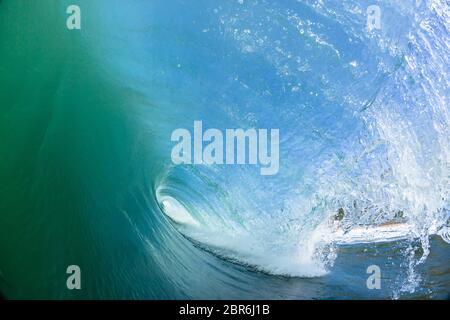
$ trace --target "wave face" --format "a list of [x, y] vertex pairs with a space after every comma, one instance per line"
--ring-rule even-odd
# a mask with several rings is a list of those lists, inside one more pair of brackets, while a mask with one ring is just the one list
[[[82, 30], [67, 31], [65, 9], [72, 1], [5, 1], [0, 2], [0, 178], [0, 289], [7, 298], [290, 298], [343, 297], [339, 281], [350, 281], [338, 259], [343, 253], [333, 241], [331, 221], [337, 212], [343, 213], [340, 229], [347, 230], [363, 225], [378, 226], [400, 218], [412, 227], [401, 243], [391, 248], [376, 247], [382, 257], [394, 256], [391, 285], [382, 293], [390, 298], [412, 293], [424, 286], [417, 269], [426, 263], [430, 250], [430, 235], [446, 225], [450, 207], [450, 117], [449, 106], [450, 9], [445, 0], [401, 1], [377, 1], [382, 13], [382, 29], [369, 32], [366, 27], [368, 1], [195, 1], [162, 1], [76, 0], [82, 11]], [[205, 128], [280, 128], [280, 170], [276, 176], [262, 176], [256, 166], [172, 165], [170, 133], [177, 128], [191, 129], [195, 120], [201, 120]], [[66, 266], [79, 264], [83, 277], [83, 291], [66, 290]], [[444, 264], [449, 255], [448, 246], [439, 252]], [[359, 298], [370, 294], [363, 290], [354, 293]], [[364, 265], [360, 271], [362, 280], [366, 277]]]

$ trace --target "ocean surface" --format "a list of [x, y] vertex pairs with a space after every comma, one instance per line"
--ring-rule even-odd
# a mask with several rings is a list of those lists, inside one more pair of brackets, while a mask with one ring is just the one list
[[[450, 213], [450, 36], [450, 6], [447, 0], [313, 1], [228, 0], [169, 1], [151, 0], [0, 0], [0, 296], [10, 299], [449, 299], [450, 287], [449, 217]], [[258, 167], [249, 165], [173, 165], [171, 133], [178, 128], [192, 129], [195, 120], [202, 120], [204, 128], [278, 128], [280, 132], [280, 167], [277, 175], [262, 177]], [[383, 226], [395, 223], [409, 227], [399, 238], [372, 242], [374, 234], [383, 235]], [[67, 266], [76, 264], [81, 270], [81, 290], [67, 290]], [[81, 30], [67, 30], [67, 6], [74, 4], [81, 9]], [[381, 270], [381, 289], [369, 289], [367, 268], [373, 264]], [[381, 26], [372, 30], [367, 27], [368, 8], [375, 3], [380, 9]], [[360, 229], [367, 241], [357, 241], [348, 235]], [[344, 233], [345, 241], [337, 241], [336, 227]]]

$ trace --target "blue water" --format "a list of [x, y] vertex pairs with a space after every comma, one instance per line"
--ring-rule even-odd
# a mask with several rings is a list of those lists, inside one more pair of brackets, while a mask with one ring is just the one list
[[[3, 0], [0, 4], [0, 123], [1, 153], [7, 155], [0, 163], [1, 190], [0, 219], [0, 291], [8, 298], [116, 298], [127, 299], [234, 298], [315, 299], [364, 298], [447, 298], [450, 287], [449, 245], [433, 233], [448, 225], [450, 181], [449, 41], [450, 9], [446, 0], [377, 1], [382, 13], [381, 30], [366, 30], [367, 10], [373, 1], [249, 1], [179, 1], [109, 0], [47, 1]], [[171, 160], [171, 132], [178, 128], [192, 129], [195, 120], [201, 120], [205, 128], [278, 128], [280, 132], [280, 170], [276, 176], [262, 176], [256, 166], [174, 165]], [[321, 228], [341, 210], [346, 213], [340, 225], [345, 231], [361, 225], [377, 226], [401, 217], [415, 230], [402, 241], [374, 244], [340, 246], [329, 239], [330, 230]], [[81, 266], [83, 290], [67, 291], [65, 270], [70, 263]], [[76, 3], [82, 10], [82, 30], [66, 30], [66, 6]], [[382, 290], [368, 290], [366, 268], [374, 263], [382, 269]], [[179, 223], [168, 217], [166, 200], [191, 223]]]

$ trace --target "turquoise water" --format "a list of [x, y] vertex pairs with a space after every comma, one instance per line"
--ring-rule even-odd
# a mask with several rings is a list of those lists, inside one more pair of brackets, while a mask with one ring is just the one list
[[[411, 1], [378, 1], [382, 15], [381, 30], [366, 30], [366, 10], [371, 1], [184, 1], [104, 0], [50, 1], [2, 0], [0, 4], [0, 289], [5, 298], [95, 299], [223, 299], [447, 298], [450, 286], [449, 245], [433, 233], [448, 225], [450, 180], [449, 47], [449, 7], [445, 0]], [[192, 129], [195, 120], [201, 120], [206, 128], [280, 128], [280, 170], [276, 176], [261, 176], [258, 167], [247, 165], [232, 166], [172, 165], [170, 132], [178, 128]], [[372, 244], [338, 245], [324, 226], [340, 211], [345, 213], [340, 227], [346, 231], [361, 225], [376, 226], [401, 218], [412, 226], [412, 231], [401, 241]], [[76, 3], [82, 11], [82, 30], [66, 29], [66, 7]], [[66, 289], [66, 267], [79, 264], [82, 272], [82, 290]], [[368, 290], [366, 267], [375, 264], [382, 269], [382, 289]], [[178, 223], [169, 218], [164, 199], [177, 206], [190, 223]]]

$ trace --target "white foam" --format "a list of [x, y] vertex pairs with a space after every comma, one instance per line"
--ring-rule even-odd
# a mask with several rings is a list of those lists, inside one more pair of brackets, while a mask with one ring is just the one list
[[168, 196], [166, 196], [159, 199], [163, 211], [170, 219], [177, 223], [182, 225], [199, 226], [199, 224], [192, 216], [189, 212], [180, 202], [173, 198]]
[[413, 230], [412, 225], [405, 223], [399, 223], [397, 224], [392, 224], [376, 226], [358, 226], [346, 231], [340, 228], [333, 232], [332, 237], [335, 243], [342, 244], [372, 243], [396, 241], [406, 239]]

